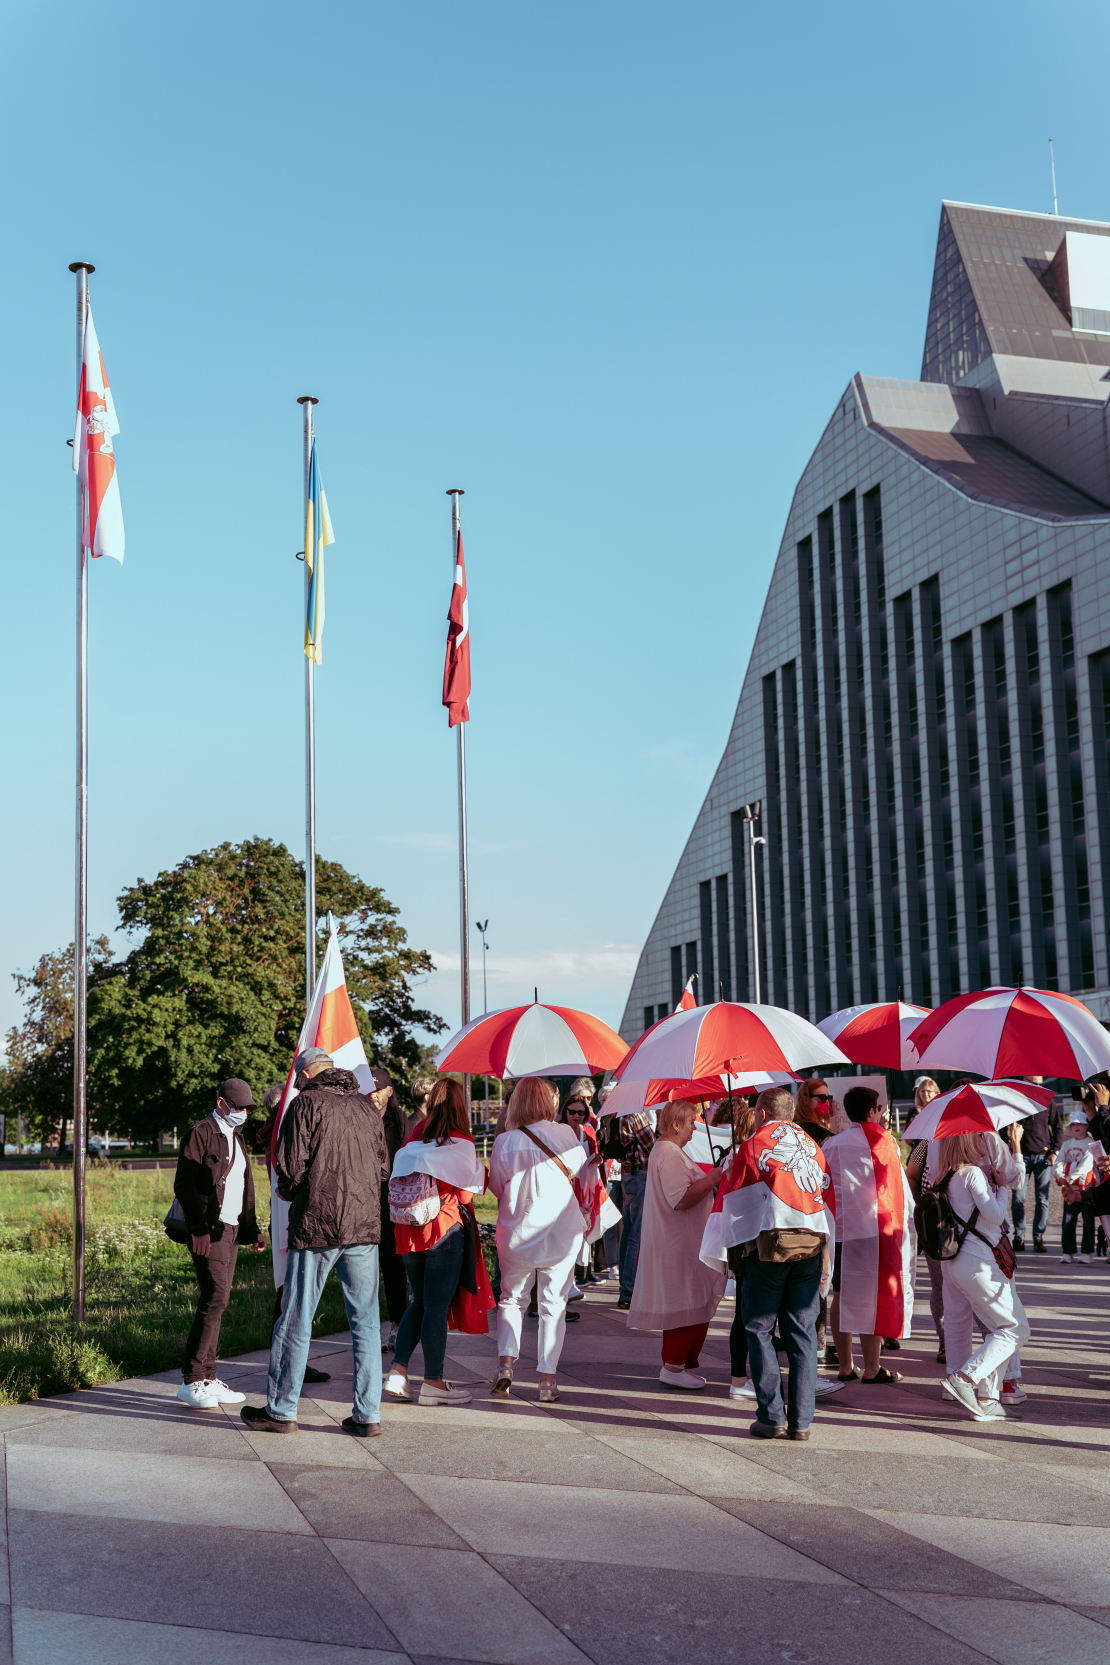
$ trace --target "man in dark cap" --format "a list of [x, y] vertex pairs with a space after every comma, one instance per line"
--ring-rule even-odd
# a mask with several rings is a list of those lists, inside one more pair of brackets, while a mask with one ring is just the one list
[[267, 1242], [257, 1226], [252, 1172], [241, 1130], [254, 1103], [250, 1086], [239, 1078], [229, 1078], [221, 1086], [213, 1112], [191, 1128], [180, 1149], [174, 1186], [191, 1238], [191, 1248], [200, 1297], [186, 1345], [182, 1384], [177, 1397], [193, 1409], [217, 1409], [221, 1403], [242, 1403], [245, 1398], [217, 1378], [217, 1358], [220, 1328], [232, 1287], [240, 1241], [262, 1251]]

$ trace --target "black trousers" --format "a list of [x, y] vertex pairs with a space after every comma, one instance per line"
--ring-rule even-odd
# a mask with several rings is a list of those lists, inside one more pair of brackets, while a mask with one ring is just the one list
[[381, 1195], [381, 1233], [379, 1247], [379, 1277], [385, 1294], [389, 1321], [398, 1325], [409, 1304], [408, 1283], [403, 1259], [397, 1252], [393, 1225], [389, 1217], [388, 1194], [387, 1187], [383, 1185]]
[[186, 1344], [183, 1372], [184, 1383], [215, 1379], [221, 1321], [229, 1301], [237, 1262], [238, 1227], [220, 1222], [213, 1232], [208, 1257], [192, 1256], [200, 1294], [198, 1305]]

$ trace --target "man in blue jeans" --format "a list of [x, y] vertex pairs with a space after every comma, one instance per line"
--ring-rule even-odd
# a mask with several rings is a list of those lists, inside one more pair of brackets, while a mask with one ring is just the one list
[[620, 1117], [618, 1125], [621, 1154], [622, 1228], [619, 1250], [619, 1289], [618, 1310], [629, 1311], [635, 1282], [646, 1185], [646, 1170], [655, 1138], [650, 1118], [646, 1112], [640, 1111]]
[[354, 1354], [353, 1413], [342, 1422], [344, 1431], [362, 1438], [380, 1436], [381, 1358], [378, 1296], [382, 1185], [389, 1175], [389, 1158], [380, 1114], [351, 1072], [334, 1068], [331, 1058], [313, 1047], [311, 1057], [301, 1055], [296, 1061], [299, 1095], [285, 1115], [276, 1153], [278, 1195], [291, 1202], [288, 1237], [289, 1250], [282, 1309], [273, 1331], [265, 1408], [245, 1405], [239, 1414], [256, 1430], [279, 1433], [294, 1431], [312, 1330], [312, 1322], [329, 1273], [336, 1269], [350, 1326]]
[[1051, 1173], [1053, 1156], [1059, 1146], [1061, 1137], [1061, 1115], [1057, 1107], [1053, 1106], [1025, 1119], [1021, 1124], [1022, 1139], [1020, 1153], [1024, 1161], [1027, 1175], [1025, 1186], [1013, 1192], [1011, 1203], [1015, 1250], [1024, 1251], [1027, 1192], [1031, 1180], [1034, 1192], [1033, 1243], [1035, 1253], [1046, 1253], [1045, 1234], [1047, 1229], [1052, 1177]]
[[[750, 1379], [757, 1398], [757, 1419], [749, 1426], [752, 1437], [808, 1440], [814, 1410], [817, 1369], [817, 1320], [823, 1283], [829, 1279], [828, 1216], [822, 1200], [829, 1183], [826, 1165], [817, 1145], [794, 1121], [794, 1100], [785, 1088], [765, 1089], [756, 1100], [757, 1134], [740, 1149], [749, 1159], [730, 1170], [729, 1185], [741, 1179], [744, 1199], [736, 1214], [736, 1239], [749, 1251], [744, 1263], [742, 1318], [747, 1340]], [[773, 1340], [776, 1322], [790, 1361], [787, 1400], [784, 1412], [779, 1360]]]

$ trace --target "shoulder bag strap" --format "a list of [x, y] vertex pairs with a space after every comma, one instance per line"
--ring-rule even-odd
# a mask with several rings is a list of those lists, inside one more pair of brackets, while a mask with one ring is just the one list
[[544, 1154], [548, 1158], [553, 1161], [573, 1188], [574, 1184], [574, 1178], [570, 1171], [557, 1154], [551, 1151], [531, 1130], [530, 1126], [523, 1126], [519, 1130], [527, 1136]]

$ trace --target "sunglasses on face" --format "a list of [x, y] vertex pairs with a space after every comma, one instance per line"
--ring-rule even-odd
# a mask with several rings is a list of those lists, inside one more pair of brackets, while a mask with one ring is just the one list
[[831, 1095], [826, 1093], [822, 1094], [815, 1094], [811, 1095], [811, 1102], [824, 1103], [828, 1104], [831, 1100]]

